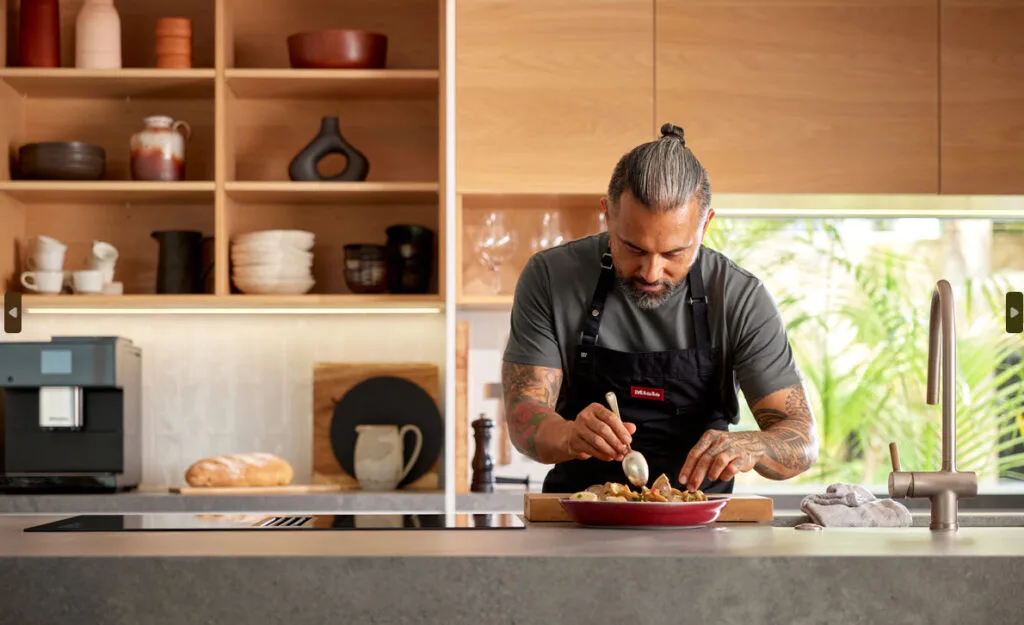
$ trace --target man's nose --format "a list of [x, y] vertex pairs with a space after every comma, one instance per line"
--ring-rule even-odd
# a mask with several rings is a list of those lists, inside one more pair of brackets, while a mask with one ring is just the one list
[[645, 262], [642, 271], [642, 278], [649, 283], [654, 283], [660, 281], [663, 276], [664, 264], [658, 255], [651, 255]]

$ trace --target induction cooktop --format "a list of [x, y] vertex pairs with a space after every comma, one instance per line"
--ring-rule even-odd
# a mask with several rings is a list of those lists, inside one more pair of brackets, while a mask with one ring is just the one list
[[407, 530], [497, 530], [524, 529], [525, 525], [517, 515], [502, 513], [445, 515], [441, 514], [391, 514], [309, 515], [256, 513], [202, 514], [167, 513], [162, 514], [96, 515], [80, 515], [26, 528], [24, 532], [145, 532], [289, 530]]

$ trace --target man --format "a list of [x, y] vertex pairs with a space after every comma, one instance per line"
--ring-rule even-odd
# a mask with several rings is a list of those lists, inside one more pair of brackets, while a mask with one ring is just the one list
[[[659, 139], [636, 147], [617, 163], [602, 205], [609, 232], [576, 240], [532, 256], [517, 283], [502, 374], [508, 432], [517, 449], [538, 462], [555, 465], [545, 479], [543, 492], [575, 492], [608, 481], [627, 483], [620, 462], [629, 448], [643, 453], [649, 464], [651, 480], [664, 472], [676, 488], [716, 493], [732, 491], [735, 474], [752, 470], [769, 479], [784, 480], [806, 471], [817, 459], [816, 428], [779, 312], [761, 281], [716, 251], [703, 247], [703, 238], [714, 215], [708, 174], [686, 145], [682, 129], [666, 123]], [[761, 431], [729, 433], [728, 426], [739, 420], [738, 389], [742, 390]], [[607, 407], [605, 393], [615, 392], [622, 420]]]

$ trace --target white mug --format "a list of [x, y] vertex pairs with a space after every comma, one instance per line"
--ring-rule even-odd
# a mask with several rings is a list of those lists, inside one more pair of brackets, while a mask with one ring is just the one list
[[114, 278], [115, 264], [113, 261], [101, 261], [93, 257], [89, 264], [89, 268], [93, 270], [97, 270], [101, 272], [103, 276], [103, 280], [104, 284], [108, 284], [112, 283]]
[[93, 241], [92, 248], [92, 258], [94, 262], [101, 263], [113, 263], [118, 259], [119, 255], [118, 251], [114, 246], [109, 243], [98, 241]]
[[103, 294], [108, 295], [123, 295], [123, 283], [119, 282], [111, 282], [104, 284], [103, 290]]
[[67, 246], [58, 240], [44, 235], [32, 237], [36, 244], [36, 250], [44, 252], [54, 250], [66, 251]]
[[102, 271], [98, 270], [79, 270], [72, 273], [74, 290], [78, 293], [98, 294], [103, 292], [104, 286], [104, 276]]
[[48, 248], [44, 249], [37, 249], [34, 255], [27, 259], [26, 265], [29, 270], [36, 271], [52, 271], [56, 272], [63, 271], [63, 267], [65, 256], [65, 249], [55, 248]]
[[21, 276], [21, 282], [24, 287], [36, 292], [52, 294], [57, 294], [61, 292], [64, 282], [64, 271], [34, 271], [32, 272], [23, 272]]

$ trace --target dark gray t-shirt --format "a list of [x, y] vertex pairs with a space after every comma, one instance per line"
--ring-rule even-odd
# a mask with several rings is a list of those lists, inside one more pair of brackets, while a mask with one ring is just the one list
[[[763, 282], [717, 251], [702, 246], [698, 256], [708, 299], [708, 312], [712, 346], [723, 348], [723, 369], [720, 376], [723, 408], [735, 423], [739, 416], [738, 389], [751, 401], [801, 381], [780, 314]], [[511, 315], [511, 329], [503, 360], [511, 363], [558, 368], [563, 371], [563, 383], [557, 409], [564, 407], [567, 383], [584, 319], [600, 273], [601, 254], [607, 247], [607, 232], [572, 241], [532, 255], [517, 283]], [[692, 314], [688, 301], [688, 287], [685, 282], [668, 300], [653, 310], [643, 310], [632, 304], [618, 288], [609, 294], [601, 323], [598, 345], [630, 353], [693, 348]]]

